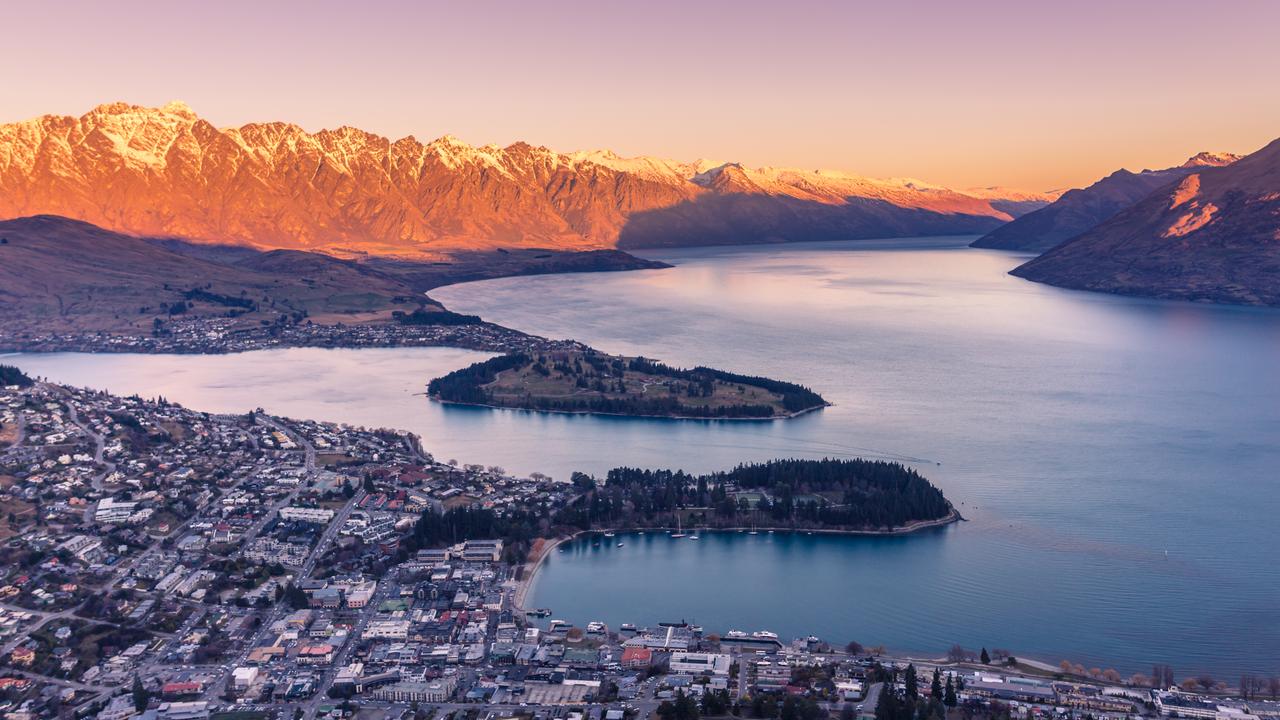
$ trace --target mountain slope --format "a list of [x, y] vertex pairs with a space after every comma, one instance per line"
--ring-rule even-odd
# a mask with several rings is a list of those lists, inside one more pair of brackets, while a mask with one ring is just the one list
[[1225, 165], [1239, 158], [1226, 153], [1199, 153], [1180, 166], [1161, 170], [1146, 170], [1136, 173], [1121, 169], [1085, 188], [1069, 190], [1048, 206], [1027, 214], [990, 232], [973, 243], [972, 247], [1042, 252], [1097, 225], [1136, 203], [1158, 188], [1182, 178], [1200, 168]]
[[[682, 245], [717, 241], [745, 225], [728, 212], [767, 219], [768, 229], [745, 240], [807, 240], [815, 234], [853, 238], [886, 233], [894, 235], [983, 232], [1011, 219], [1012, 214], [996, 207], [1000, 197], [978, 197], [909, 180], [875, 180], [839, 173], [747, 168], [703, 161], [686, 163], [650, 158], [622, 158], [604, 150], [564, 154], [526, 144], [473, 147], [449, 136], [424, 144], [411, 137], [393, 140], [349, 127], [310, 133], [287, 123], [264, 123], [219, 130], [179, 102], [157, 109], [117, 103], [100, 106], [80, 117], [51, 116], [0, 126], [0, 218], [49, 213], [79, 219], [119, 232], [270, 249], [316, 250], [342, 256], [370, 255], [441, 258], [456, 252], [509, 248], [596, 249], [617, 247], [623, 234], [629, 247], [674, 244], [661, 233], [679, 227]], [[628, 227], [641, 214], [648, 220], [639, 228]]]
[[154, 242], [105, 230], [86, 223], [51, 215], [0, 221], [0, 314], [8, 321], [24, 320], [67, 328], [118, 329], [132, 328], [150, 332], [154, 317], [168, 317], [174, 304], [182, 303], [181, 316], [242, 314], [246, 322], [275, 321], [280, 315], [360, 313], [388, 309], [399, 299], [414, 295], [414, 290], [401, 280], [345, 260], [322, 255], [284, 251], [235, 258], [235, 263], [218, 262], [175, 250], [173, 241]]
[[1257, 152], [1224, 167], [1198, 167], [1177, 182], [1164, 187], [1100, 225], [1015, 269], [1012, 274], [1035, 281], [1072, 288], [1166, 298], [1241, 304], [1280, 306], [1280, 139]]

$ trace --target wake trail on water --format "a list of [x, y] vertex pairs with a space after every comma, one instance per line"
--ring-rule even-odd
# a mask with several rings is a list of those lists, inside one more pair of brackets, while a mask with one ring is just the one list
[[[824, 454], [828, 456], [850, 458], [878, 459], [913, 464], [935, 464], [934, 460], [886, 450], [824, 441], [788, 438], [785, 445], [775, 443], [746, 445], [729, 443], [698, 443], [703, 446], [742, 450], [757, 450], [764, 449], [783, 454], [797, 451], [814, 454]], [[758, 431], [754, 432], [746, 429], [738, 429], [734, 431], [769, 439], [776, 439], [770, 434]]]

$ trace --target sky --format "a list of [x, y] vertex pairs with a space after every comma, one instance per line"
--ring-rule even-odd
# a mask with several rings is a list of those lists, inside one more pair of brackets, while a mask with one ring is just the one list
[[1118, 168], [1168, 167], [1202, 150], [1252, 152], [1280, 135], [1280, 41], [1280, 3], [1269, 0], [950, 1], [846, 2], [719, 0], [468, 2], [223, 0], [211, 3], [65, 1], [54, 3], [7, 3], [0, 55], [0, 123], [50, 114], [78, 115], [112, 100], [158, 106], [179, 98], [218, 127], [282, 119], [312, 130], [349, 125], [392, 137], [413, 135], [423, 142], [449, 133], [475, 145], [523, 140], [562, 151], [607, 148], [622, 154], [741, 162], [745, 165], [839, 169], [875, 177], [914, 177], [955, 187], [1000, 185], [1045, 190], [1084, 185]]

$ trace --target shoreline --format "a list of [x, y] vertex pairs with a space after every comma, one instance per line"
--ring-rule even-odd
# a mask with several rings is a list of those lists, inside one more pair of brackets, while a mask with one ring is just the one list
[[[616, 528], [594, 528], [590, 530], [579, 530], [571, 534], [547, 539], [536, 558], [528, 558], [518, 566], [525, 571], [512, 594], [513, 609], [522, 615], [531, 608], [525, 607], [525, 602], [539, 571], [548, 557], [562, 545], [586, 535], [602, 535], [607, 532], [619, 534], [634, 534], [642, 532], [669, 532], [677, 528], [653, 527], [622, 529]], [[967, 520], [953, 507], [946, 516], [932, 520], [923, 520], [885, 530], [861, 530], [826, 528], [814, 529], [756, 526], [754, 531], [778, 534], [817, 534], [839, 536], [881, 536], [890, 537], [907, 535], [926, 530], [944, 527]], [[753, 529], [746, 527], [706, 528], [705, 533], [740, 533]]]
[[445, 400], [430, 394], [425, 394], [429, 399], [442, 405], [454, 405], [464, 407], [475, 407], [491, 409], [565, 415], [591, 415], [609, 417], [648, 419], [690, 420], [713, 422], [727, 421], [764, 422], [792, 419], [833, 406], [834, 403], [829, 402], [791, 413], [766, 417], [718, 417], [675, 415], [659, 415], [603, 412], [587, 410], [562, 410], [531, 408]]

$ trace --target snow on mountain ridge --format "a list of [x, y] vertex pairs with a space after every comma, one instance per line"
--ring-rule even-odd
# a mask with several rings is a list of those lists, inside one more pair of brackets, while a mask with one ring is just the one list
[[[579, 249], [615, 246], [624, 227], [639, 213], [667, 212], [682, 204], [703, 204], [707, 196], [742, 195], [780, 226], [770, 232], [799, 237], [804, 233], [785, 224], [802, 206], [781, 206], [770, 199], [840, 210], [819, 224], [823, 231], [910, 233], [922, 228], [931, 232], [953, 216], [966, 228], [993, 225], [1010, 217], [986, 200], [912, 179], [870, 179], [842, 171], [760, 168], [702, 160], [687, 162], [645, 156], [626, 158], [606, 149], [562, 153], [526, 143], [474, 146], [450, 134], [424, 144], [410, 136], [394, 140], [349, 126], [310, 132], [293, 123], [273, 122], [218, 129], [177, 101], [156, 109], [116, 102], [99, 105], [80, 117], [46, 116], [0, 126], [0, 218], [45, 213], [65, 215], [124, 232], [276, 247], [328, 250], [355, 247], [370, 253], [418, 255], [507, 245]], [[727, 207], [682, 216], [681, 223], [709, 223], [725, 233]], [[940, 215], [921, 225], [920, 218], [884, 214], [921, 210]], [[849, 204], [856, 200], [880, 202], [874, 214]]]

